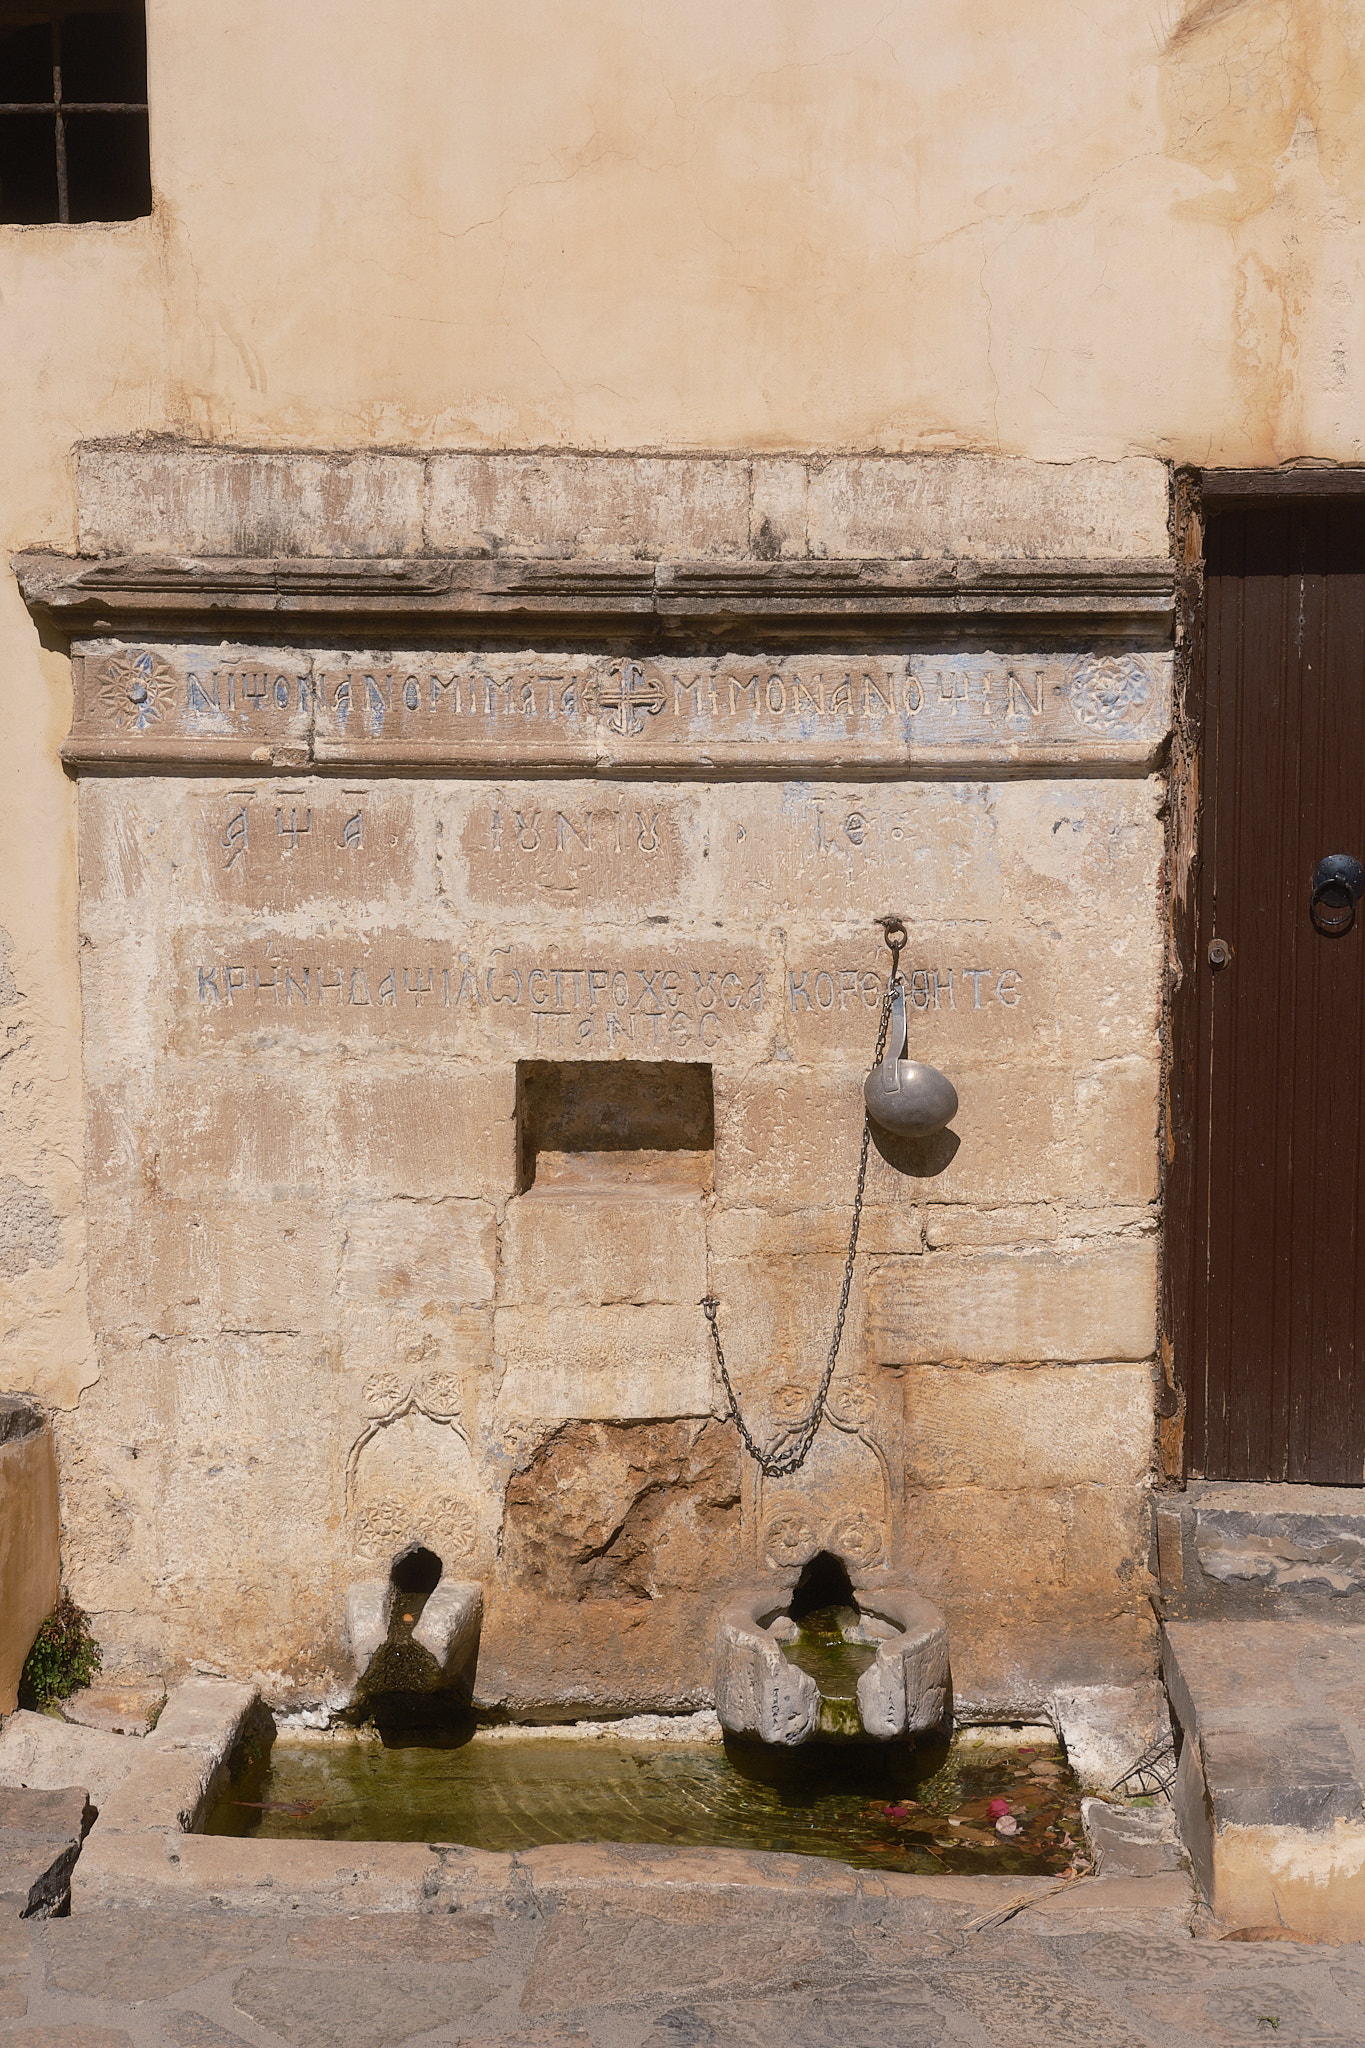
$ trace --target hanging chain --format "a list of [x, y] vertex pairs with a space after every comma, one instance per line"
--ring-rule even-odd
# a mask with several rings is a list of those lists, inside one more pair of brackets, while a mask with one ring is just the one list
[[[854, 1273], [871, 1139], [871, 1118], [865, 1107], [860, 1155], [847, 1256], [837, 1314], [824, 1370], [812, 1407], [804, 1419], [779, 1431], [776, 1449], [764, 1450], [756, 1441], [743, 1418], [724, 1355], [718, 1324], [718, 1299], [708, 1295], [701, 1304], [710, 1326], [716, 1362], [732, 1416], [746, 1449], [766, 1478], [789, 1476], [802, 1467], [819, 1430], [841, 1346]], [[873, 1065], [879, 1067], [884, 1053], [894, 993], [900, 985], [899, 958], [906, 941], [905, 927], [898, 918], [881, 919], [892, 956], [892, 972], [884, 993]]]

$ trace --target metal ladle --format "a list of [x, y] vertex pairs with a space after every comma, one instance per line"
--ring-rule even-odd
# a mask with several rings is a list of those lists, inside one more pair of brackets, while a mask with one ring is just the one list
[[891, 917], [880, 919], [892, 957], [890, 1022], [884, 1058], [867, 1077], [863, 1092], [869, 1116], [882, 1128], [899, 1136], [924, 1137], [944, 1128], [958, 1112], [959, 1096], [951, 1081], [934, 1066], [908, 1058], [908, 1023], [905, 985], [899, 974], [899, 959], [908, 937], [902, 919]]

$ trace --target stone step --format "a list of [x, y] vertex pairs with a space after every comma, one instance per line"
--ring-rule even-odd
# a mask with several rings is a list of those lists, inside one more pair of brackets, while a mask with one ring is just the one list
[[1365, 1488], [1196, 1481], [1183, 1493], [1159, 1497], [1156, 1508], [1161, 1610], [1169, 1618], [1320, 1615], [1365, 1622]]
[[71, 1873], [92, 1815], [83, 1788], [48, 1790], [0, 1788], [0, 1918], [47, 1916], [66, 1907], [69, 1900]]
[[1173, 1798], [1179, 1826], [1201, 1887], [1217, 1918], [1229, 1926], [1282, 1926], [1307, 1934], [1356, 1941], [1365, 1922], [1365, 1626], [1299, 1616], [1288, 1620], [1169, 1620], [1162, 1629], [1162, 1666], [1180, 1750]]

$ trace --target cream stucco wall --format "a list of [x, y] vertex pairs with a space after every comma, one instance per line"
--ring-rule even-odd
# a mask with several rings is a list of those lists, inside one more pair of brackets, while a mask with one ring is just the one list
[[[1142, 455], [1206, 462], [1359, 461], [1365, 429], [1362, 377], [1365, 6], [1358, 0], [1114, 0], [1102, 9], [983, 0], [668, 6], [549, 0], [495, 9], [441, 0], [305, 5], [302, 0], [148, 0], [155, 216], [123, 227], [0, 229], [0, 543], [12, 548], [75, 545], [75, 442], [145, 432], [255, 445], [984, 451], [1061, 463]], [[0, 1383], [70, 1406], [100, 1370], [85, 1296], [74, 792], [55, 756], [70, 714], [68, 662], [43, 645], [7, 573], [0, 577], [0, 676], [7, 740], [0, 761]]]

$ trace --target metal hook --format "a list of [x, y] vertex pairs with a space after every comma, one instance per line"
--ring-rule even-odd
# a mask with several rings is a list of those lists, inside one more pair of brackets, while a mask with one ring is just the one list
[[882, 928], [886, 944], [892, 955], [892, 982], [898, 981], [900, 956], [908, 942], [908, 931], [903, 918], [895, 914], [888, 914], [874, 918], [874, 923]]

